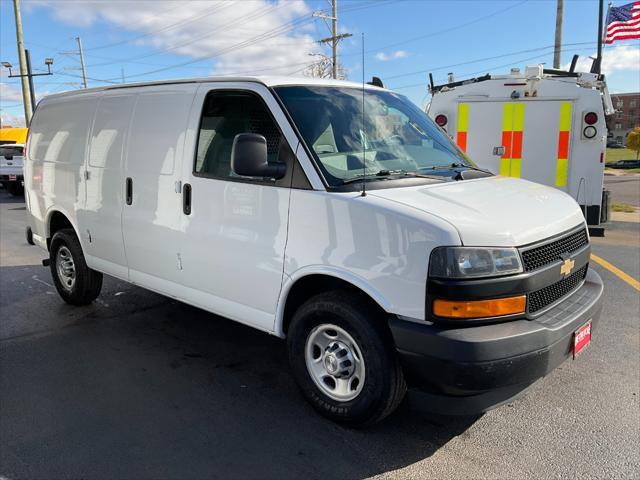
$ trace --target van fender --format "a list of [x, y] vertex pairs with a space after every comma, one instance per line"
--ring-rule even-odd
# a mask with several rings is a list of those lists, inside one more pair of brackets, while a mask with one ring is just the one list
[[66, 209], [58, 205], [48, 207], [45, 217], [45, 232], [46, 238], [50, 238], [50, 228], [51, 218], [54, 213], [60, 213], [64, 215], [69, 221], [74, 229], [75, 233], [82, 246], [83, 240], [79, 233], [76, 218], [69, 213]]
[[323, 265], [311, 265], [301, 268], [290, 274], [283, 273], [283, 282], [276, 311], [274, 330], [273, 334], [281, 338], [285, 338], [284, 327], [284, 313], [288, 296], [293, 286], [300, 280], [305, 277], [312, 275], [322, 275], [334, 277], [352, 285], [367, 295], [374, 301], [384, 310], [388, 312], [392, 311], [393, 306], [381, 292], [371, 286], [371, 284], [361, 277], [355, 275], [351, 272], [340, 268]]

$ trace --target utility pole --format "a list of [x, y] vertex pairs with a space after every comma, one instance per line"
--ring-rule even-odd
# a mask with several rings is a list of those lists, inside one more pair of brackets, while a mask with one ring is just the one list
[[557, 0], [556, 24], [555, 33], [555, 44], [553, 66], [554, 69], [560, 69], [561, 65], [562, 34], [563, 14], [563, 0]]
[[32, 105], [27, 77], [27, 70], [23, 39], [23, 35], [20, 8], [20, 0], [13, 0], [15, 18], [17, 46], [19, 61], [24, 111], [25, 113], [25, 123], [28, 128], [32, 115]]
[[332, 10], [332, 15], [328, 16], [321, 12], [314, 12], [313, 16], [332, 21], [331, 30], [332, 36], [318, 41], [320, 43], [330, 43], [332, 48], [332, 77], [336, 79], [338, 78], [339, 68], [337, 50], [338, 52], [338, 43], [340, 40], [353, 36], [350, 33], [338, 34], [338, 23], [337, 0], [331, 0]]
[[78, 36], [76, 40], [78, 44], [79, 56], [81, 65], [83, 84], [84, 88], [86, 89], [88, 88], [87, 83], [86, 73], [86, 69], [84, 61], [83, 49], [82, 47], [81, 38]]
[[337, 35], [337, 0], [332, 0], [332, 40], [332, 74], [334, 79], [337, 79], [338, 74], [337, 53], [337, 42], [338, 44]]

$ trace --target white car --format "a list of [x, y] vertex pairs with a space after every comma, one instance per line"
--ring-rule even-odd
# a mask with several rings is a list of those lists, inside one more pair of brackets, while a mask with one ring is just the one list
[[282, 78], [208, 78], [100, 88], [48, 96], [40, 102], [30, 127], [25, 171], [26, 199], [33, 241], [46, 250], [55, 288], [67, 303], [86, 306], [100, 294], [103, 273], [160, 293], [286, 339], [292, 371], [305, 397], [319, 412], [334, 420], [351, 424], [371, 424], [392, 412], [404, 397], [408, 385], [414, 398], [430, 410], [457, 413], [481, 412], [515, 396], [586, 346], [601, 310], [602, 281], [589, 267], [590, 247], [584, 218], [578, 204], [564, 192], [519, 179], [498, 177], [475, 168], [424, 112], [400, 95], [378, 87], [338, 81]]
[[23, 191], [23, 157], [24, 145], [20, 144], [5, 144], [0, 146], [0, 182], [8, 192], [15, 196], [21, 195]]

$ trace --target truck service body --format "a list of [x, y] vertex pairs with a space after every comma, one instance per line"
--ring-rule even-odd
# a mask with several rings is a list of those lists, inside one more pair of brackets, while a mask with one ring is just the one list
[[604, 116], [613, 113], [613, 107], [603, 77], [597, 74], [545, 70], [540, 65], [527, 67], [524, 74], [515, 68], [510, 75], [491, 75], [432, 87], [432, 99], [427, 112], [454, 140], [476, 165], [500, 175], [526, 179], [565, 191], [579, 203], [590, 226], [596, 227], [608, 218], [606, 197], [603, 191], [603, 181], [607, 131]]
[[307, 400], [326, 417], [352, 424], [372, 423], [391, 413], [403, 398], [408, 384], [412, 396], [432, 409], [460, 413], [484, 411], [520, 393], [588, 343], [601, 311], [602, 281], [589, 267], [589, 238], [582, 212], [575, 200], [562, 191], [519, 179], [495, 176], [475, 169], [424, 112], [400, 95], [381, 88], [331, 80], [252, 78], [210, 78], [101, 88], [46, 97], [39, 103], [30, 128], [25, 166], [26, 199], [33, 241], [47, 251], [54, 285], [65, 301], [83, 306], [98, 296], [105, 273], [286, 339], [292, 371]]

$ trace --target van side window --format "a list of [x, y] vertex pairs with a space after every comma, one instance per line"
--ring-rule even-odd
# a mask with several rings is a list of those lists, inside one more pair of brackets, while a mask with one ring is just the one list
[[287, 144], [270, 114], [258, 96], [247, 92], [214, 92], [209, 93], [205, 100], [199, 133], [195, 169], [196, 174], [218, 177], [239, 177], [231, 169], [231, 152], [234, 139], [237, 134], [246, 133], [254, 133], [262, 135], [266, 138], [269, 162], [285, 161], [284, 157], [288, 148]]

